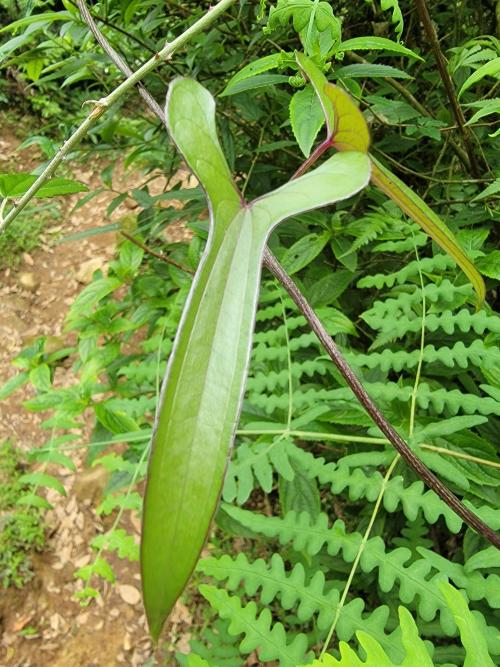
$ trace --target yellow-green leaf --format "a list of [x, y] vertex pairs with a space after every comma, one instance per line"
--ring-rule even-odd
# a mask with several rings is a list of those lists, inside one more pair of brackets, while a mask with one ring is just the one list
[[446, 253], [453, 258], [469, 279], [477, 294], [479, 308], [484, 302], [486, 294], [484, 281], [479, 272], [461, 247], [453, 234], [442, 221], [422, 199], [396, 176], [384, 167], [372, 156], [372, 182], [396, 203], [406, 215], [419, 224], [424, 230]]
[[340, 151], [356, 151], [367, 153], [370, 145], [370, 138], [368, 126], [362, 113], [350, 95], [341, 88], [331, 83], [326, 83], [324, 91], [326, 96], [334, 108], [335, 114], [335, 127], [333, 137], [333, 146]]

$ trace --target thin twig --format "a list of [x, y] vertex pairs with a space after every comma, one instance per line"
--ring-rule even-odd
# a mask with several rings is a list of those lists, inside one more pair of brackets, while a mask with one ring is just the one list
[[472, 133], [466, 122], [462, 109], [458, 102], [454, 86], [446, 65], [446, 61], [440, 46], [436, 31], [432, 22], [427, 5], [426, 0], [415, 0], [415, 4], [417, 8], [424, 30], [432, 48], [440, 76], [446, 91], [457, 124], [466, 150], [470, 165], [470, 171], [474, 177], [479, 177], [481, 173], [477, 158], [472, 145]]
[[186, 267], [167, 256], [161, 253], [155, 251], [135, 238], [131, 235], [124, 231], [120, 231], [120, 234], [128, 240], [152, 256], [183, 271], [190, 274], [194, 275], [195, 272], [193, 270]]
[[37, 179], [0, 223], [0, 233], [4, 230], [19, 214], [33, 198], [41, 187], [54, 173], [63, 160], [88, 132], [91, 127], [104, 113], [110, 107], [162, 62], [169, 60], [174, 53], [188, 42], [194, 36], [209, 26], [227, 10], [231, 5], [235, 4], [236, 0], [220, 0], [217, 4], [209, 8], [205, 14], [178, 37], [171, 42], [166, 44], [162, 49], [124, 81], [113, 91], [108, 96], [97, 101], [93, 101], [94, 107], [86, 118], [72, 135], [61, 147]]
[[[122, 34], [151, 53], [155, 53], [155, 50], [142, 40], [135, 35], [127, 31], [120, 26], [113, 23], [106, 19], [102, 17], [95, 17], [91, 14], [92, 18], [94, 18], [103, 24], [116, 31]], [[77, 0], [69, 0], [67, 1], [75, 7], [78, 7]]]
[[[406, 443], [385, 418], [371, 399], [310, 305], [304, 296], [267, 247], [263, 257], [263, 264], [277, 279], [287, 292], [306, 319], [309, 325], [323, 345], [326, 351], [344, 378], [358, 400], [389, 441], [423, 481], [459, 516], [468, 524], [495, 546], [500, 549], [500, 537], [478, 517], [461, 503], [461, 502], [425, 465], [413, 452]], [[127, 67], [121, 58], [115, 59], [114, 50], [106, 47], [106, 51], [118, 68]], [[99, 43], [106, 42], [105, 38], [99, 33]], [[100, 32], [94, 22], [93, 31]], [[150, 104], [145, 97], [146, 104]], [[161, 117], [163, 121], [163, 115], [160, 110]], [[158, 115], [156, 108], [154, 112]]]
[[[102, 34], [99, 29], [84, 0], [76, 0], [80, 12], [84, 21], [88, 26], [97, 41], [113, 62], [125, 76], [130, 77], [133, 75], [133, 71], [126, 62]], [[161, 107], [141, 82], [137, 82], [136, 86], [139, 93], [153, 113], [165, 123], [165, 117]]]

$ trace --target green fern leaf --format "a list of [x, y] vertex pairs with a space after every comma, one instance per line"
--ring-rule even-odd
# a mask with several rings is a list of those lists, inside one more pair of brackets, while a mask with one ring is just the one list
[[278, 660], [280, 667], [294, 667], [310, 657], [307, 653], [307, 638], [302, 634], [298, 634], [290, 642], [281, 623], [273, 623], [270, 609], [265, 609], [258, 615], [256, 603], [252, 601], [243, 607], [239, 597], [229, 595], [226, 591], [204, 584], [199, 587], [201, 593], [222, 618], [230, 619], [229, 632], [233, 635], [244, 635], [240, 648], [241, 653], [247, 654], [257, 649], [261, 661]]
[[[260, 603], [268, 606], [278, 597], [283, 610], [296, 609], [297, 618], [302, 624], [316, 618], [317, 626], [324, 636], [328, 630], [338, 607], [340, 594], [336, 588], [325, 591], [325, 575], [318, 569], [312, 577], [307, 576], [302, 564], [298, 563], [289, 572], [285, 568], [285, 564], [280, 555], [275, 553], [268, 564], [262, 558], [252, 562], [248, 560], [245, 554], [240, 553], [234, 559], [227, 555], [221, 557], [202, 560], [197, 569], [219, 581], [226, 581], [226, 588], [231, 591], [241, 591], [241, 586], [247, 596], [254, 597], [260, 589]], [[404, 652], [396, 634], [386, 634], [385, 627], [388, 621], [389, 611], [388, 606], [381, 606], [369, 614], [363, 615], [364, 603], [361, 598], [355, 598], [343, 606], [336, 630], [339, 640], [350, 641], [358, 630], [362, 630], [379, 642], [393, 659], [403, 659]]]

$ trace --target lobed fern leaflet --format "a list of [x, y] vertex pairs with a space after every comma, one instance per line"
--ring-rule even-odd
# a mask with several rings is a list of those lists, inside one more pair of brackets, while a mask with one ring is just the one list
[[[219, 581], [226, 581], [226, 588], [231, 591], [242, 589], [247, 596], [254, 597], [260, 589], [260, 604], [268, 606], [278, 597], [283, 610], [295, 609], [299, 622], [304, 623], [314, 619], [323, 636], [328, 630], [338, 608], [340, 593], [336, 588], [327, 588], [325, 577], [321, 570], [317, 570], [312, 576], [308, 576], [302, 564], [298, 563], [290, 570], [285, 570], [285, 563], [279, 554], [274, 553], [269, 563], [261, 559], [250, 562], [244, 553], [239, 553], [235, 559], [225, 554], [219, 558], [210, 558], [201, 561], [197, 569]], [[363, 616], [365, 602], [359, 597], [350, 601], [343, 607], [336, 631], [340, 640], [349, 641], [355, 634], [357, 630], [362, 630], [378, 641], [393, 659], [401, 659], [404, 655], [396, 633], [386, 634], [386, 627], [389, 616], [389, 608], [384, 605]]]
[[[432, 564], [424, 557], [407, 564], [412, 554], [408, 548], [397, 548], [391, 551], [386, 551], [386, 546], [380, 537], [374, 537], [367, 540], [360, 561], [360, 569], [367, 574], [376, 569], [379, 587], [383, 593], [388, 593], [397, 585], [399, 598], [405, 605], [414, 602], [423, 621], [432, 621], [439, 613], [439, 622], [444, 633], [451, 636], [456, 632], [456, 627], [443, 595], [439, 590], [438, 583], [446, 578], [441, 572], [429, 576], [433, 568]], [[314, 522], [306, 512], [297, 515], [293, 510], [283, 518], [269, 517], [231, 506], [225, 506], [225, 511], [236, 521], [255, 532], [270, 538], [277, 538], [281, 544], [291, 544], [295, 551], [313, 556], [317, 554], [323, 549], [331, 556], [342, 554], [343, 561], [350, 563], [355, 559], [362, 540], [361, 533], [347, 533], [343, 520], [337, 520], [330, 528], [327, 514], [320, 514]], [[496, 655], [500, 653], [500, 638], [494, 628], [485, 625], [485, 635], [488, 641], [489, 650]]]
[[[441, 414], [445, 412], [449, 415], [455, 415], [460, 411], [469, 414], [495, 415], [500, 416], [500, 404], [492, 398], [463, 393], [458, 390], [432, 389], [429, 384], [424, 382], [419, 385], [419, 389], [416, 401], [418, 406], [426, 410], [431, 407], [436, 414]], [[335, 389], [326, 389], [313, 387], [306, 389], [297, 389], [293, 395], [294, 407], [299, 411], [316, 405], [320, 402], [332, 402], [340, 400], [349, 400], [353, 398], [353, 394], [349, 388], [343, 387]], [[410, 403], [413, 389], [412, 385], [402, 385], [392, 382], [377, 382], [371, 383], [365, 382], [364, 385], [369, 394], [379, 402], [391, 403], [395, 401], [403, 403]], [[255, 406], [270, 414], [277, 410], [286, 410], [288, 403], [288, 394], [278, 395], [250, 394], [250, 400]]]
[[[430, 313], [426, 316], [425, 327], [427, 331], [434, 332], [440, 329], [450, 336], [454, 333], [456, 328], [463, 333], [467, 333], [472, 330], [477, 334], [483, 335], [486, 330], [495, 333], [500, 333], [500, 316], [490, 315], [483, 310], [476, 313], [470, 313], [467, 309], [462, 309], [457, 314], [448, 310], [438, 314]], [[381, 316], [378, 314], [362, 315], [371, 328], [385, 332], [390, 331], [392, 340], [402, 337], [409, 333], [418, 333], [421, 329], [421, 320], [417, 315], [411, 316], [400, 315], [396, 318], [385, 315]]]
[[290, 643], [282, 623], [273, 623], [270, 609], [264, 609], [258, 614], [257, 605], [252, 601], [243, 607], [239, 597], [230, 595], [225, 591], [212, 586], [202, 584], [199, 588], [200, 592], [223, 619], [230, 619], [228, 630], [230, 634], [235, 635], [243, 634], [244, 637], [240, 645], [240, 653], [248, 654], [257, 648], [261, 661], [278, 660], [280, 667], [295, 667], [311, 658], [312, 654], [307, 652], [307, 637], [303, 634], [297, 634]]
[[426, 345], [422, 351], [418, 350], [411, 351], [386, 349], [379, 353], [375, 352], [368, 354], [346, 354], [346, 359], [356, 367], [364, 367], [372, 369], [379, 368], [382, 372], [387, 373], [392, 370], [399, 372], [404, 369], [416, 368], [421, 358], [427, 364], [439, 363], [449, 368], [459, 367], [457, 368], [465, 369], [472, 365], [479, 367], [486, 364], [493, 365], [500, 362], [500, 350], [494, 346], [487, 346], [482, 339], [476, 339], [470, 345], [466, 345], [460, 340], [451, 347], [444, 346], [436, 348], [433, 344]]
[[419, 274], [419, 269], [423, 273], [438, 273], [456, 267], [454, 262], [448, 255], [438, 254], [432, 257], [427, 257], [420, 260], [410, 262], [403, 268], [394, 273], [388, 274], [377, 274], [374, 276], [366, 276], [359, 280], [357, 284], [357, 288], [376, 288], [380, 290], [384, 287], [392, 287], [396, 284], [400, 285], [406, 282], [409, 278], [417, 278]]

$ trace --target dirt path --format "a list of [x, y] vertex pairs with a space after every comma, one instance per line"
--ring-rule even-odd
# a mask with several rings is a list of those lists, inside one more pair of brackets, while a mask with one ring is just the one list
[[[0, 591], [0, 666], [9, 667], [110, 667], [117, 665], [151, 667], [159, 663], [153, 658], [140, 598], [138, 565], [110, 558], [119, 582], [116, 586], [101, 585], [102, 597], [90, 606], [83, 608], [72, 598], [79, 586], [74, 577], [75, 569], [89, 563], [93, 556], [88, 542], [105, 527], [93, 509], [98, 503], [106, 480], [98, 468], [81, 472], [77, 474], [58, 474], [66, 489], [66, 498], [50, 491], [48, 498], [54, 508], [47, 516], [48, 536], [45, 552], [34, 557], [35, 573], [33, 581], [23, 590]], [[104, 267], [114, 253], [117, 241], [113, 232], [63, 244], [51, 242], [55, 232], [62, 235], [85, 230], [103, 222], [107, 206], [114, 195], [103, 192], [74, 213], [68, 214], [78, 197], [64, 200], [62, 217], [58, 227], [45, 233], [40, 248], [24, 256], [18, 269], [0, 271], [0, 384], [16, 373], [9, 361], [29, 340], [42, 334], [64, 338], [64, 320], [68, 307], [85, 284], [90, 282], [94, 269]], [[28, 389], [19, 391], [0, 404], [0, 443], [8, 439], [23, 450], [39, 444], [45, 436], [39, 427], [45, 416], [26, 412], [21, 403], [31, 395]], [[29, 172], [38, 161], [36, 151], [13, 154], [19, 141], [12, 130], [3, 126], [0, 135], [0, 172], [15, 168]], [[97, 170], [75, 165], [73, 175], [94, 190], [100, 184]], [[190, 622], [187, 610], [181, 604], [169, 634], [174, 642]], [[62, 368], [59, 383], [69, 382], [70, 370]], [[175, 648], [186, 651], [186, 633]], [[121, 188], [126, 188], [127, 180], [117, 168]], [[22, 633], [28, 626], [37, 630], [28, 638]], [[121, 217], [128, 209], [122, 207], [114, 213], [113, 218]], [[139, 537], [138, 520], [131, 522], [138, 541]], [[78, 453], [75, 461], [81, 463]]]

